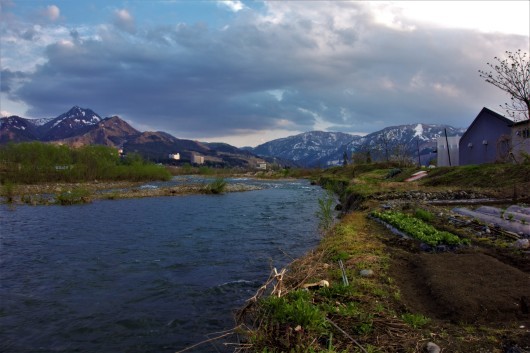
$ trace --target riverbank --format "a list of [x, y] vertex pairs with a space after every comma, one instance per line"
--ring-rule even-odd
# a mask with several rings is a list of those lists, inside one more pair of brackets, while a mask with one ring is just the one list
[[[523, 204], [521, 198], [527, 198], [530, 185], [527, 166], [519, 167], [519, 173], [510, 173], [501, 166], [485, 167], [468, 174], [471, 168], [453, 169], [433, 172], [430, 178], [409, 183], [404, 181], [416, 170], [406, 170], [389, 177], [393, 169], [384, 166], [332, 169], [320, 179], [321, 183], [334, 190], [341, 196], [342, 217], [335, 225], [326, 231], [319, 246], [312, 252], [294, 262], [284, 270], [278, 270], [239, 313], [239, 323], [243, 328], [245, 340], [241, 343], [244, 351], [253, 352], [311, 351], [318, 352], [515, 352], [520, 353], [530, 351], [530, 252], [524, 241], [529, 234], [516, 234], [457, 215], [451, 210], [458, 206], [478, 208], [483, 199], [497, 201], [502, 210], [511, 203]], [[459, 246], [443, 244], [432, 247], [412, 237], [403, 238], [370, 216], [373, 211], [401, 214], [418, 219], [437, 230], [449, 232], [464, 240]], [[486, 177], [488, 168], [505, 178]], [[312, 285], [306, 290], [307, 284], [326, 283], [322, 286]], [[456, 174], [452, 180], [446, 177], [451, 173]]]

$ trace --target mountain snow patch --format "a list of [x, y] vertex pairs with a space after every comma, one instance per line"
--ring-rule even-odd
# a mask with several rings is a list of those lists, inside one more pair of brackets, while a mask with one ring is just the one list
[[423, 135], [424, 130], [423, 129], [423, 125], [421, 124], [419, 124], [414, 128], [415, 132], [415, 133], [413, 137], [418, 137], [420, 139], [425, 140], [425, 137]]

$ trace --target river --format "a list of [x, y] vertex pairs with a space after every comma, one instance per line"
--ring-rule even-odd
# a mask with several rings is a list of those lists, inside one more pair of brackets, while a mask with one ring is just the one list
[[[263, 190], [219, 195], [204, 195], [99, 201], [90, 204], [73, 206], [0, 206], [0, 351], [12, 353], [25, 352], [174, 352], [206, 339], [234, 326], [233, 311], [244, 304], [267, 278], [272, 266], [280, 268], [318, 244], [317, 218], [318, 198], [323, 197], [323, 191], [304, 180], [290, 181], [245, 181], [263, 186]], [[216, 352], [221, 347], [209, 344], [198, 347], [194, 352]]]

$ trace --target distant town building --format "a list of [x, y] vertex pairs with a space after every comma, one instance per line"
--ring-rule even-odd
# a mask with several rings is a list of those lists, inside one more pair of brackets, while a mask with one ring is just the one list
[[437, 138], [437, 166], [459, 166], [459, 146], [460, 136], [455, 136], [447, 137], [443, 136]]
[[266, 170], [267, 168], [267, 163], [264, 161], [258, 161], [256, 167], [256, 169], [262, 170]]
[[191, 163], [194, 164], [204, 164], [204, 156], [200, 155], [196, 153], [192, 153], [191, 156]]
[[169, 159], [176, 160], [180, 160], [181, 156], [180, 158], [180, 153], [175, 153], [173, 154], [169, 154], [168, 157]]

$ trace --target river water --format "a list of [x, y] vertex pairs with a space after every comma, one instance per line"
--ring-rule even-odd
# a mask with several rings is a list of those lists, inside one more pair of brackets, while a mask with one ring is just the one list
[[[174, 352], [206, 339], [234, 326], [233, 311], [244, 304], [267, 278], [272, 266], [280, 268], [318, 243], [317, 221], [315, 215], [323, 190], [302, 181], [249, 182], [261, 184], [264, 190], [218, 195], [205, 195], [100, 201], [85, 205], [71, 206], [0, 206], [0, 352]], [[216, 352], [222, 348], [219, 343], [199, 346], [194, 352]]]

